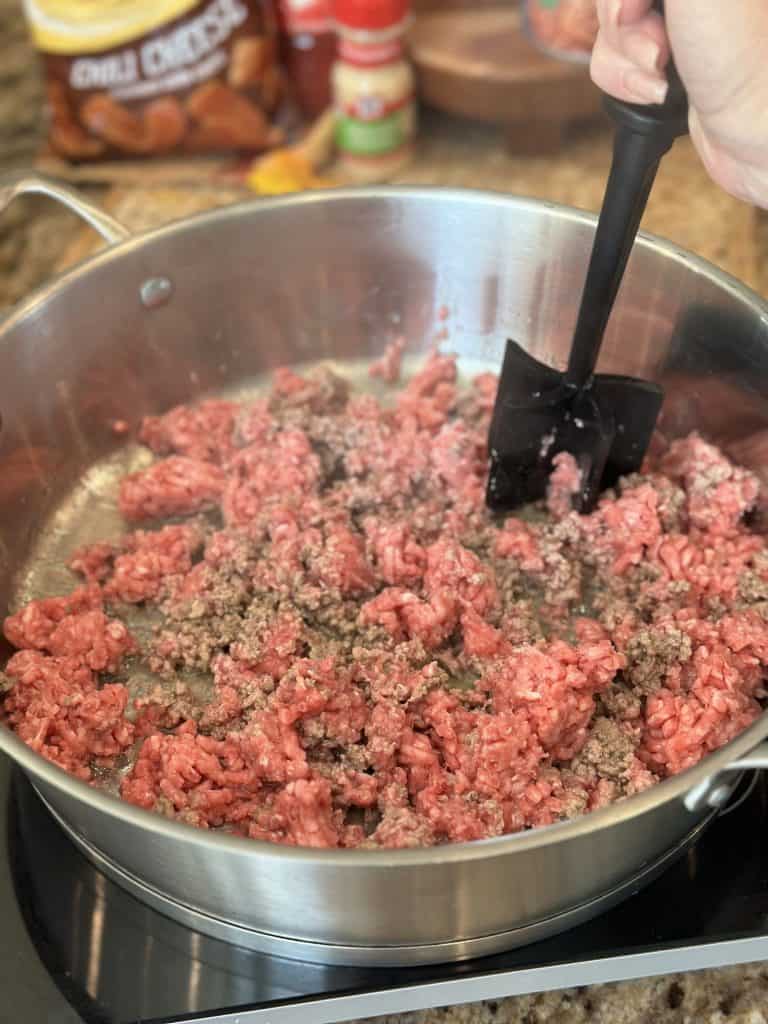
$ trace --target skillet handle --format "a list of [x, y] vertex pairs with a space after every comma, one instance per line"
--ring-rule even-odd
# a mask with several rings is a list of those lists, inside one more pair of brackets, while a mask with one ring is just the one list
[[726, 771], [739, 771], [747, 769], [768, 769], [768, 741], [765, 741], [747, 754], [732, 763], [727, 767]]
[[132, 235], [126, 228], [108, 214], [85, 198], [76, 190], [52, 178], [34, 173], [19, 171], [0, 176], [0, 213], [18, 196], [33, 193], [42, 194], [56, 200], [75, 213], [90, 225], [109, 244], [115, 244], [129, 239]]
[[713, 809], [723, 806], [730, 798], [735, 782], [726, 782], [723, 777], [747, 770], [768, 769], [768, 741], [764, 741], [748, 753], [718, 771], [716, 775], [705, 779], [688, 791], [683, 800], [686, 809], [692, 812], [697, 812], [707, 807]]

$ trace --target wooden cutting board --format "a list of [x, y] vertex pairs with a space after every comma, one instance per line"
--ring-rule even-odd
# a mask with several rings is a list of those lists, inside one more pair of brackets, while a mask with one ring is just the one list
[[594, 119], [602, 113], [601, 95], [591, 82], [586, 65], [555, 60], [539, 52], [523, 34], [518, 7], [509, 4], [429, 11], [418, 16], [409, 35], [410, 51], [417, 72], [420, 96], [424, 102], [437, 109], [456, 115], [501, 125], [505, 128], [508, 145], [512, 153], [553, 153], [557, 151], [568, 128], [573, 122]]

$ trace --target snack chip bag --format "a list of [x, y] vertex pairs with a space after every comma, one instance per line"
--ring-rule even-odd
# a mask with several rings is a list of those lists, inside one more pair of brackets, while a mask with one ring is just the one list
[[270, 0], [23, 0], [33, 42], [42, 59], [46, 82], [49, 144], [54, 153], [73, 162], [242, 151], [255, 152], [266, 149], [283, 139], [274, 121], [282, 96], [282, 81], [278, 61], [277, 23]]

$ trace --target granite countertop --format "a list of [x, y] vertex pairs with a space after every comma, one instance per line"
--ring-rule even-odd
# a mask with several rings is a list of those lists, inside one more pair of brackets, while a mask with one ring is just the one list
[[[42, 88], [34, 56], [28, 43], [19, 0], [0, 0], [0, 172], [30, 166], [38, 146], [41, 129]], [[0, 217], [0, 311], [23, 297], [45, 280], [60, 257], [64, 240], [77, 229], [77, 219], [56, 205], [35, 199], [15, 201]]]
[[[768, 1024], [768, 965], [755, 965], [507, 999], [383, 1019], [380, 1024], [715, 1024]], [[402, 182], [483, 187], [536, 196], [594, 210], [599, 206], [611, 143], [604, 129], [588, 130], [573, 137], [558, 158], [519, 158], [504, 150], [495, 130], [430, 117], [423, 133], [418, 158], [400, 177]], [[663, 167], [644, 226], [708, 258], [764, 292], [768, 291], [768, 236], [764, 225], [752, 210], [726, 197], [707, 180], [688, 143], [681, 143]], [[77, 252], [81, 257], [90, 246], [88, 241], [73, 251], [72, 240], [78, 236], [78, 222], [69, 212], [36, 197], [19, 201], [0, 216], [0, 311], [22, 298]], [[0, 0], [0, 171], [31, 165], [39, 144], [42, 91], [33, 54], [29, 50], [18, 0]], [[111, 211], [137, 231], [237, 197], [236, 191], [216, 189], [135, 188], [111, 197]]]
[[[505, 148], [498, 130], [431, 114], [426, 117], [415, 161], [396, 180], [401, 183], [484, 188], [532, 196], [590, 210], [598, 210], [610, 157], [610, 135], [605, 124], [575, 131], [555, 157], [518, 156]], [[688, 140], [680, 140], [663, 163], [643, 226], [710, 260], [761, 291], [768, 292], [768, 233], [754, 211], [723, 193], [707, 178]], [[76, 218], [44, 198], [32, 197], [13, 204], [0, 218], [0, 310], [20, 300], [61, 265], [66, 249], [78, 232]], [[20, 0], [0, 0], [0, 171], [32, 164], [40, 142], [42, 90], [35, 57], [27, 42]], [[105, 189], [90, 189], [96, 198], [106, 198], [113, 213], [137, 231], [237, 197], [230, 187], [171, 188], [142, 185], [104, 196]], [[79, 259], [87, 253], [87, 243], [75, 250]]]

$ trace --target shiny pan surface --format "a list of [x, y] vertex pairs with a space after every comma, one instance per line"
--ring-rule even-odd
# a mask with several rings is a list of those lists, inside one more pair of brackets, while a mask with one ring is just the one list
[[[440, 306], [451, 310], [449, 345], [466, 371], [498, 366], [506, 337], [514, 337], [538, 358], [560, 364], [572, 329], [595, 223], [590, 215], [529, 200], [453, 190], [407, 189], [340, 190], [227, 207], [135, 238], [61, 187], [19, 176], [0, 184], [0, 206], [21, 191], [52, 191], [82, 212], [114, 245], [42, 289], [0, 325], [0, 603], [2, 610], [55, 585], [63, 552], [104, 534], [111, 481], [135, 457], [108, 426], [118, 419], [135, 426], [142, 416], [206, 394], [243, 389], [277, 366], [327, 360], [357, 373], [399, 333], [414, 358], [431, 347]], [[626, 801], [564, 824], [480, 842], [404, 851], [331, 851], [281, 847], [194, 829], [141, 810], [66, 775], [0, 727], [0, 748], [19, 763], [63, 822], [88, 847], [166, 900], [297, 948], [310, 943], [316, 959], [387, 962], [464, 956], [536, 937], [535, 924], [561, 917], [619, 888], [688, 837], [736, 782], [732, 765], [768, 736], [765, 714], [744, 734], [691, 770]], [[739, 283], [667, 242], [643, 236], [636, 245], [605, 346], [601, 370], [656, 378], [668, 389], [663, 426], [671, 437], [696, 428], [725, 446], [768, 427], [768, 305]], [[752, 467], [768, 474], [768, 444], [762, 464], [758, 445]]]

